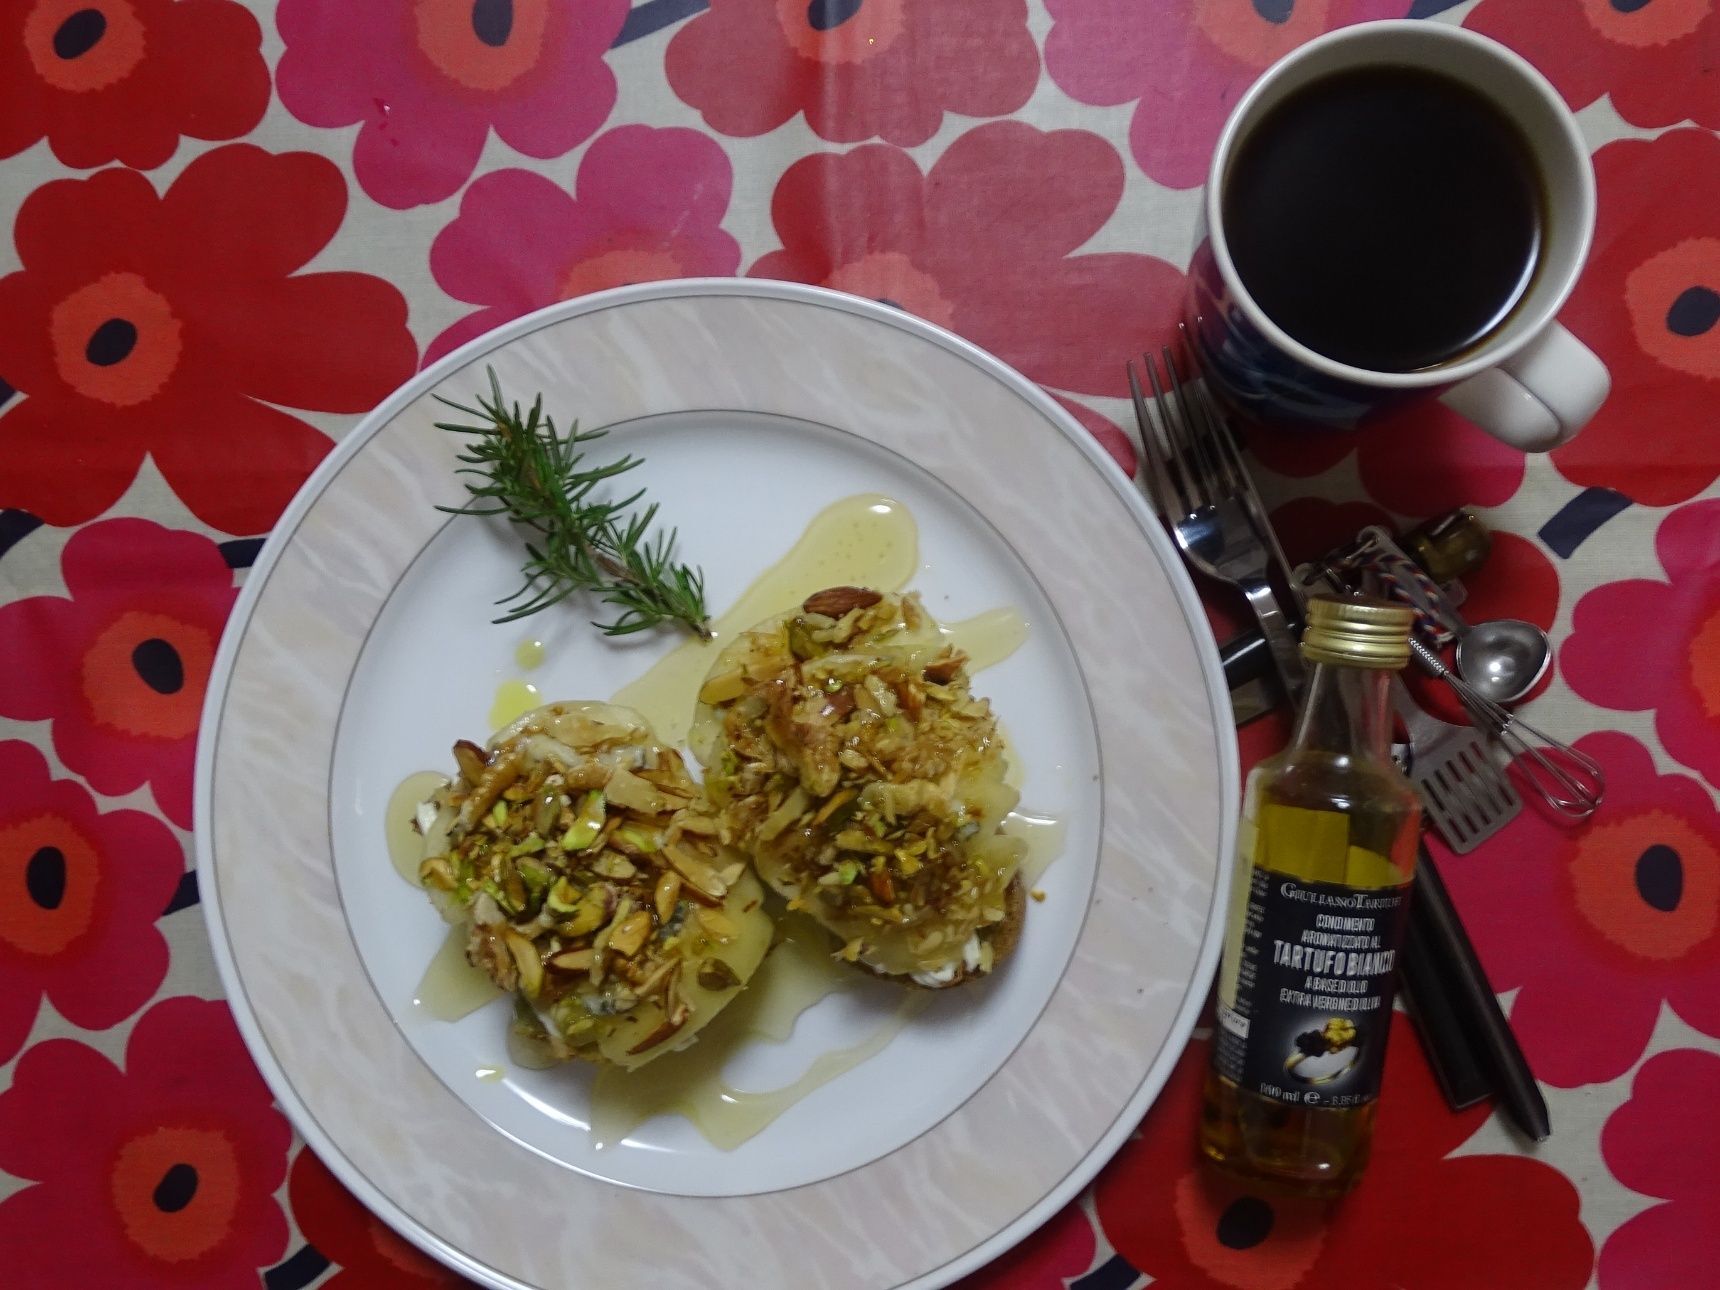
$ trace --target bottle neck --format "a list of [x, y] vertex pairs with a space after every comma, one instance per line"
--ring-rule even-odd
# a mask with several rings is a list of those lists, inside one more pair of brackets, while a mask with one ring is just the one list
[[1388, 687], [1394, 674], [1391, 670], [1318, 663], [1313, 666], [1291, 745], [1293, 752], [1311, 749], [1363, 759], [1389, 761], [1391, 729]]

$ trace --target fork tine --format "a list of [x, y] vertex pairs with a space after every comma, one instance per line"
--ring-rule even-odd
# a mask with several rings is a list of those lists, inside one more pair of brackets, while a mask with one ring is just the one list
[[[1182, 504], [1159, 433], [1142, 394], [1135, 366], [1132, 361], [1126, 366], [1140, 426], [1145, 462], [1144, 476], [1148, 483], [1153, 502], [1164, 519], [1173, 523], [1189, 512]], [[1158, 382], [1149, 356], [1143, 355], [1143, 363], [1163, 417], [1163, 404], [1159, 399]]]
[[1181, 442], [1178, 418], [1162, 385], [1155, 360], [1150, 353], [1142, 353], [1142, 363], [1147, 375], [1163, 436], [1162, 442], [1153, 445], [1154, 463], [1165, 483], [1168, 497], [1175, 504], [1170, 516], [1177, 519], [1191, 514], [1202, 504], [1189, 478]]
[[1172, 353], [1168, 346], [1161, 350], [1168, 375], [1168, 380], [1181, 413], [1180, 422], [1184, 442], [1179, 445], [1180, 454], [1185, 462], [1185, 473], [1189, 475], [1189, 488], [1195, 504], [1190, 510], [1214, 503], [1229, 492], [1220, 479], [1210, 446], [1197, 423]]
[[1134, 361], [1126, 361], [1127, 375], [1142, 445], [1142, 461], [1141, 474], [1149, 499], [1162, 518], [1168, 522], [1177, 518], [1166, 495], [1167, 481], [1163, 478], [1164, 472], [1156, 430], [1142, 390]]
[[[1185, 323], [1179, 322], [1178, 327], [1183, 349], [1189, 365], [1194, 402], [1200, 407], [1209, 436], [1224, 463], [1232, 493], [1242, 498], [1288, 588], [1300, 604], [1303, 596], [1252, 477], [1242, 459], [1237, 439], [1201, 365]], [[1192, 375], [1200, 375], [1199, 385], [1193, 384]]]
[[1242, 466], [1235, 442], [1217, 407], [1202, 368], [1190, 342], [1185, 325], [1179, 324], [1181, 349], [1189, 374], [1189, 399], [1195, 410], [1195, 420], [1200, 433], [1210, 444], [1223, 487], [1232, 495], [1244, 492], [1249, 482]]

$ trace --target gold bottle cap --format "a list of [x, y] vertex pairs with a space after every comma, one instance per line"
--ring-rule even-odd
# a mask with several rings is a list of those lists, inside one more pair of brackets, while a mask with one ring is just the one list
[[1308, 601], [1308, 622], [1300, 647], [1305, 658], [1312, 662], [1395, 670], [1406, 666], [1410, 658], [1408, 641], [1414, 618], [1412, 610], [1406, 606], [1377, 599], [1317, 597]]

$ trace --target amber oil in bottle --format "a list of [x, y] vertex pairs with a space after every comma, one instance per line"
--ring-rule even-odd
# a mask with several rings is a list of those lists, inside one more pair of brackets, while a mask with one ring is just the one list
[[1312, 599], [1301, 652], [1313, 666], [1294, 736], [1287, 750], [1258, 764], [1245, 785], [1236, 872], [1218, 984], [1217, 1023], [1204, 1090], [1200, 1142], [1204, 1155], [1227, 1172], [1309, 1196], [1338, 1196], [1356, 1182], [1367, 1162], [1392, 1004], [1395, 959], [1402, 940], [1421, 809], [1415, 791], [1390, 759], [1389, 682], [1408, 659], [1409, 609], [1372, 599]]

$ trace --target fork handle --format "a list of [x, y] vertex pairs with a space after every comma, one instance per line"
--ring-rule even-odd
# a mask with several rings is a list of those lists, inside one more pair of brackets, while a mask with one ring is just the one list
[[1305, 667], [1298, 648], [1296, 633], [1291, 621], [1284, 612], [1268, 579], [1262, 577], [1241, 580], [1238, 585], [1248, 600], [1267, 642], [1273, 662], [1286, 693], [1295, 701], [1301, 696], [1306, 680]]

